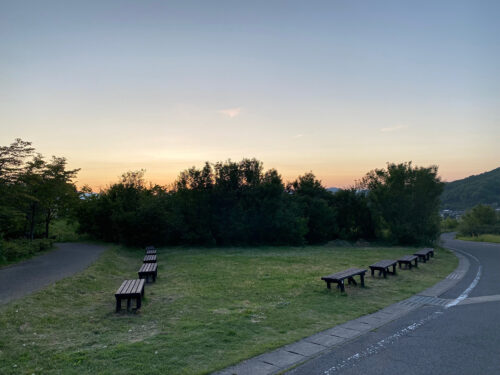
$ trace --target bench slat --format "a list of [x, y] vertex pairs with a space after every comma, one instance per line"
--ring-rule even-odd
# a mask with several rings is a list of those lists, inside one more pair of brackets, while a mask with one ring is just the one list
[[341, 280], [347, 278], [357, 275], [363, 274], [367, 272], [367, 270], [365, 269], [351, 268], [350, 269], [332, 274], [327, 276], [322, 277], [322, 280], [328, 279], [333, 281], [337, 280]]
[[371, 265], [370, 267], [374, 267], [387, 268], [396, 264], [397, 262], [397, 260], [381, 260]]

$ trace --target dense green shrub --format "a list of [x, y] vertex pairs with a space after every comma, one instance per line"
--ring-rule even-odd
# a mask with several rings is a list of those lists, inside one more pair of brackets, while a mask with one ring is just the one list
[[3, 241], [5, 240], [0, 241], [0, 257], [4, 260], [8, 261], [12, 261], [29, 257], [35, 254], [43, 251], [48, 250], [53, 246], [53, 241], [49, 239], [37, 239], [32, 241], [24, 239], [17, 239], [19, 240]]
[[459, 234], [465, 236], [477, 236], [481, 234], [500, 234], [500, 220], [492, 207], [480, 204], [474, 207], [463, 215], [458, 225]]

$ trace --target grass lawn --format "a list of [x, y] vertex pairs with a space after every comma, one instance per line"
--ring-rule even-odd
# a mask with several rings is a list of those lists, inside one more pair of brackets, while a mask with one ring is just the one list
[[322, 246], [312, 247], [196, 249], [172, 248], [159, 250], [159, 278], [155, 284], [148, 284], [142, 310], [137, 313], [114, 313], [115, 304], [114, 293], [125, 278], [135, 278], [142, 262], [143, 250], [116, 247], [109, 249], [90, 268], [79, 274], [61, 281], [39, 292], [0, 307], [0, 374], [202, 374], [211, 372], [362, 315], [370, 313], [429, 287], [450, 273], [457, 265], [457, 258], [448, 251], [438, 249], [436, 256], [417, 269], [403, 270], [386, 279], [366, 277], [366, 288], [346, 286], [347, 295], [342, 295], [334, 288], [327, 290], [321, 276], [351, 267], [366, 267], [377, 260], [397, 257], [414, 251], [408, 248], [345, 248]]
[[458, 234], [456, 238], [460, 240], [470, 241], [479, 242], [485, 242], [500, 243], [500, 235], [494, 234], [481, 234], [481, 235], [473, 237], [462, 236], [458, 236]]

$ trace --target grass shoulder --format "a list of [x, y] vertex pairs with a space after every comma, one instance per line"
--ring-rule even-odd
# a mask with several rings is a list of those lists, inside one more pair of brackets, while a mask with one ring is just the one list
[[482, 235], [474, 236], [463, 236], [457, 235], [456, 238], [460, 240], [478, 242], [483, 242], [500, 243], [500, 235], [498, 234], [480, 234]]
[[167, 248], [158, 250], [159, 270], [157, 283], [146, 285], [146, 294], [141, 312], [114, 314], [114, 293], [124, 279], [137, 277], [143, 254], [143, 250], [118, 247], [109, 248], [88, 270], [60, 281], [46, 289], [0, 307], [0, 373], [43, 373], [88, 374], [92, 373], [151, 374], [206, 374], [360, 316], [371, 313], [431, 286], [454, 270], [458, 259], [446, 250], [440, 249], [432, 260], [412, 270], [402, 270], [386, 279], [366, 276], [366, 288], [346, 287], [347, 294], [341, 294], [334, 288], [329, 291], [319, 277], [351, 267], [366, 268], [377, 260], [395, 258], [416, 250], [402, 247], [311, 247], [198, 249], [194, 248]]

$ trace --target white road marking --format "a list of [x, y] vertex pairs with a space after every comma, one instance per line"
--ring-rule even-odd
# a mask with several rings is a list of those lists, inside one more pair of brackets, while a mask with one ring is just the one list
[[454, 300], [449, 303], [445, 306], [446, 309], [450, 307], [452, 307], [456, 305], [467, 298], [470, 293], [478, 283], [480, 279], [482, 271], [482, 266], [480, 265], [479, 264], [478, 271], [475, 278], [466, 290], [458, 297]]
[[440, 311], [437, 311], [424, 318], [417, 322], [415, 322], [408, 326], [387, 337], [368, 347], [362, 351], [354, 354], [341, 362], [325, 371], [324, 370], [324, 375], [330, 375], [339, 370], [346, 367], [354, 364], [354, 362], [360, 359], [376, 354], [387, 346], [392, 344], [401, 337], [406, 335], [414, 331], [429, 321], [434, 319], [440, 316], [444, 312]]

